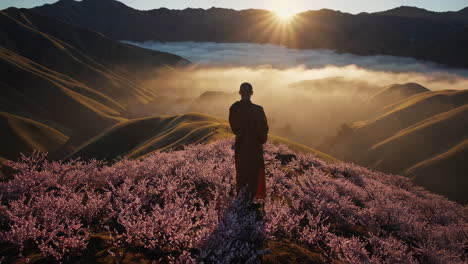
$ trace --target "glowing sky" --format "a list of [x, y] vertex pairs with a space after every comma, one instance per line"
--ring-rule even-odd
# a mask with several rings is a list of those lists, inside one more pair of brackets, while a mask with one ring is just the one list
[[[274, 10], [285, 8], [292, 10], [296, 12], [326, 8], [352, 13], [382, 11], [404, 5], [409, 6], [415, 6], [434, 11], [457, 11], [468, 6], [468, 0], [367, 0], [272, 0], [180, 0], [119, 0], [130, 6], [137, 9], [153, 9], [162, 7], [166, 7], [172, 9], [184, 9], [188, 7], [199, 8], [221, 7], [225, 8], [242, 9], [254, 8]], [[56, 2], [58, 0], [0, 0], [0, 10], [12, 6], [19, 7], [31, 7], [48, 3]]]

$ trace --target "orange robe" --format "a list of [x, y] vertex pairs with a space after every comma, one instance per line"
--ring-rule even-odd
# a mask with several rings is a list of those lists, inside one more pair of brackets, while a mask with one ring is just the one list
[[262, 107], [254, 104], [249, 100], [242, 100], [235, 103], [230, 107], [229, 120], [232, 131], [236, 136], [234, 150], [235, 148], [236, 184], [236, 188], [238, 193], [242, 188], [246, 187], [247, 194], [250, 198], [265, 199], [266, 193], [265, 168], [263, 154], [263, 146], [266, 142], [268, 137], [268, 126], [266, 116]]

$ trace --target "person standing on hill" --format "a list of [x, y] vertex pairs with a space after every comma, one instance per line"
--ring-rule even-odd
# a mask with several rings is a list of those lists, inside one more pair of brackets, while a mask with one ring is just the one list
[[230, 107], [229, 114], [229, 120], [231, 128], [236, 137], [234, 146], [235, 154], [236, 180], [236, 188], [238, 195], [241, 190], [245, 188], [248, 200], [259, 199], [264, 199], [266, 196], [266, 191], [265, 168], [263, 154], [263, 145], [267, 142], [269, 129], [266, 116], [262, 107], [252, 103], [250, 99], [253, 94], [253, 86], [249, 83], [243, 83], [240, 87], [239, 93], [241, 97], [240, 101], [236, 102]]

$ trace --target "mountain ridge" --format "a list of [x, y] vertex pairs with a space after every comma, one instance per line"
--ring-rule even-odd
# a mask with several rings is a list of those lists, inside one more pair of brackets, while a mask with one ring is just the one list
[[395, 16], [410, 17], [416, 17], [423, 18], [444, 20], [445, 19], [451, 21], [451, 22], [468, 23], [468, 7], [463, 8], [457, 11], [432, 11], [422, 8], [415, 7], [411, 6], [401, 6], [396, 8], [384, 11], [378, 12], [372, 14]]
[[[166, 9], [157, 9], [142, 11], [119, 5], [113, 0], [103, 2], [86, 0], [81, 2], [68, 1], [34, 8], [35, 11], [100, 32], [116, 40], [173, 42], [178, 41], [266, 43], [284, 45], [291, 48], [306, 49], [330, 49], [342, 53], [350, 53], [360, 55], [388, 55], [408, 57], [430, 61], [454, 67], [468, 68], [468, 52], [464, 47], [468, 46], [468, 23], [448, 23], [446, 19], [430, 19], [418, 17], [375, 14], [361, 14], [355, 15], [329, 10], [308, 11], [297, 14], [288, 24], [289, 34], [280, 34], [283, 26], [271, 11], [261, 10], [197, 9], [174, 10]], [[461, 11], [458, 15], [463, 18], [465, 13]], [[306, 32], [314, 32], [313, 36]], [[104, 8], [107, 2], [109, 8]]]

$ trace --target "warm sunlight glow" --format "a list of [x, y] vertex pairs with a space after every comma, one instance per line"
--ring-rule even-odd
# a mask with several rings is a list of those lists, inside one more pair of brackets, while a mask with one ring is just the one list
[[278, 9], [273, 11], [279, 19], [284, 20], [284, 21], [289, 20], [294, 16], [296, 15], [296, 12], [290, 9], [286, 8], [281, 8], [283, 9]]
[[285, 0], [269, 0], [270, 2], [271, 10], [276, 16], [279, 20], [284, 21], [288, 21], [292, 19], [295, 15], [303, 10], [299, 4], [297, 2]]

